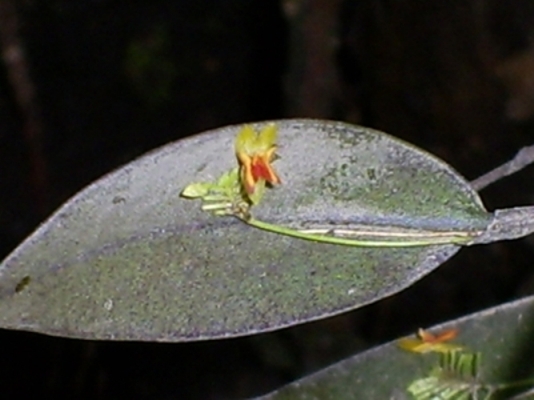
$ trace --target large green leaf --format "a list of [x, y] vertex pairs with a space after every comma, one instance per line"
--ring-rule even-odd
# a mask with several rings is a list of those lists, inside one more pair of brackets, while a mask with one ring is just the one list
[[[396, 343], [390, 343], [371, 350], [361, 353], [267, 395], [263, 396], [260, 400], [293, 400], [304, 399], [308, 400], [399, 399], [410, 399], [407, 389], [411, 383], [418, 379], [426, 378], [438, 364], [438, 355], [409, 353], [400, 349]], [[530, 385], [518, 386], [517, 390], [534, 386], [534, 340], [534, 296], [496, 307], [431, 329], [433, 331], [455, 328], [460, 332], [456, 342], [466, 347], [466, 351], [481, 352], [481, 359], [477, 379], [471, 383], [499, 384], [530, 379]], [[509, 391], [505, 397], [498, 396], [499, 399], [510, 399]], [[437, 396], [432, 399], [450, 398]], [[477, 397], [461, 397], [469, 400]]]
[[[354, 309], [403, 289], [451, 257], [460, 247], [448, 245], [401, 248], [364, 248], [315, 243], [259, 230], [231, 217], [216, 217], [201, 210], [199, 202], [179, 198], [179, 193], [189, 182], [212, 181], [236, 165], [232, 142], [241, 126], [230, 126], [173, 143], [135, 161], [92, 184], [70, 200], [21, 245], [0, 266], [0, 327], [67, 336], [104, 339], [180, 341], [234, 336], [276, 329]], [[266, 193], [263, 202], [253, 210], [257, 218], [274, 223], [301, 225], [320, 223], [356, 223], [430, 230], [483, 231], [492, 220], [467, 182], [446, 164], [427, 153], [381, 132], [342, 123], [312, 120], [279, 120], [279, 159], [274, 164], [284, 183]]]

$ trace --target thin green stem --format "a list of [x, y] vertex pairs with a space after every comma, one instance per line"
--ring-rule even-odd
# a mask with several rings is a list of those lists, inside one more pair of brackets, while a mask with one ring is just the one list
[[[531, 385], [534, 385], [534, 378], [527, 378], [529, 379], [525, 379], [507, 383], [493, 385], [494, 390], [497, 391], [507, 390], [513, 388]], [[521, 398], [520, 395], [515, 397], [513, 398]]]
[[466, 244], [473, 239], [469, 236], [462, 236], [453, 232], [449, 235], [435, 236], [435, 233], [429, 231], [429, 236], [422, 238], [419, 231], [413, 237], [405, 236], [401, 240], [392, 233], [393, 239], [389, 240], [363, 239], [361, 240], [348, 238], [308, 233], [290, 228], [287, 228], [251, 218], [248, 219], [243, 219], [243, 221], [250, 225], [260, 229], [292, 237], [319, 242], [349, 246], [370, 247], [408, 247], [451, 244], [460, 245]]

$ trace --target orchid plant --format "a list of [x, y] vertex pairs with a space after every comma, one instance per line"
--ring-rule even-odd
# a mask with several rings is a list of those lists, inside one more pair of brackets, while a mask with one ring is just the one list
[[185, 187], [181, 194], [182, 197], [202, 200], [202, 210], [211, 212], [217, 216], [233, 216], [256, 228], [301, 239], [348, 246], [379, 247], [405, 247], [446, 244], [468, 245], [480, 232], [449, 231], [441, 232], [400, 229], [396, 230], [366, 229], [347, 229], [347, 227], [318, 229], [293, 229], [252, 218], [251, 208], [258, 205], [264, 196], [267, 188], [281, 184], [281, 180], [271, 163], [277, 159], [277, 125], [272, 123], [266, 125], [257, 133], [251, 125], [244, 125], [237, 135], [235, 142], [235, 154], [239, 165], [224, 173], [214, 182], [192, 183]]

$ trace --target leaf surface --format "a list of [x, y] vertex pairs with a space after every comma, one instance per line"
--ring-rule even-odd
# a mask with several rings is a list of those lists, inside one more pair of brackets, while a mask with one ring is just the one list
[[[212, 182], [236, 165], [232, 142], [241, 126], [229, 126], [172, 143], [146, 155], [93, 183], [65, 204], [0, 265], [0, 327], [30, 330], [49, 334], [96, 339], [178, 341], [230, 337], [277, 329], [354, 309], [401, 290], [433, 270], [459, 250], [458, 246], [446, 245], [405, 248], [367, 248], [339, 246], [297, 239], [256, 229], [232, 217], [217, 217], [201, 210], [199, 202], [180, 198], [179, 193], [191, 182]], [[446, 164], [427, 153], [381, 132], [343, 123], [314, 120], [277, 120], [280, 159], [274, 162], [283, 184], [267, 191], [261, 203], [252, 209], [255, 217], [273, 223], [302, 227], [318, 224], [363, 224], [382, 227], [397, 226], [411, 229], [476, 231], [485, 230], [491, 218], [468, 183]], [[252, 124], [259, 130], [264, 124]]]

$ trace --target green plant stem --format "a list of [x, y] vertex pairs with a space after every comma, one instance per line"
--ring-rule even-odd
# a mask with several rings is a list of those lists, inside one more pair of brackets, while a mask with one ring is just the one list
[[[531, 385], [534, 385], [534, 378], [527, 378], [529, 379], [525, 379], [507, 383], [492, 385], [494, 391], [501, 391], [519, 387]], [[520, 394], [514, 397], [512, 398], [514, 399], [519, 399], [523, 396]]]
[[467, 244], [472, 240], [472, 236], [461, 236], [461, 232], [443, 232], [442, 235], [436, 236], [434, 232], [430, 232], [426, 237], [418, 235], [413, 237], [405, 236], [400, 241], [393, 233], [390, 240], [360, 239], [362, 240], [318, 234], [312, 234], [289, 228], [287, 228], [262, 221], [252, 218], [247, 219], [242, 220], [250, 225], [260, 229], [292, 237], [319, 242], [349, 246], [370, 247], [408, 247], [451, 244], [460, 245]]

